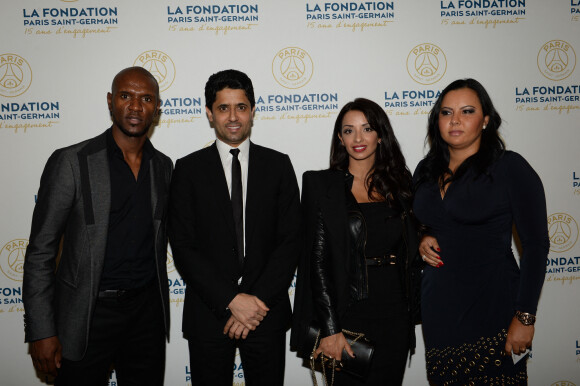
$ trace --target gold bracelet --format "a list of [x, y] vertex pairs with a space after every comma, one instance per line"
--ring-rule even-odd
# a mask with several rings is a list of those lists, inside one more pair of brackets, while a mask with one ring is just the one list
[[519, 311], [515, 311], [515, 316], [523, 325], [527, 326], [534, 325], [534, 324], [536, 320], [536, 316], [532, 314]]

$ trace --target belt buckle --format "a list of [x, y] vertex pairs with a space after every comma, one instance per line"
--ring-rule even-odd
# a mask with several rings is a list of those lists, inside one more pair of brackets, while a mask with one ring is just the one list
[[378, 265], [379, 267], [384, 265], [384, 257], [382, 256], [378, 257], [373, 257], [372, 260], [375, 261], [377, 267]]
[[395, 265], [396, 263], [396, 256], [392, 254], [385, 258], [388, 260], [390, 265]]

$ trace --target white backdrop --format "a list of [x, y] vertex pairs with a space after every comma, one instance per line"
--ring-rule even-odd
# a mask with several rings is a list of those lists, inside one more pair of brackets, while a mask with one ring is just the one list
[[[0, 232], [0, 381], [5, 386], [42, 384], [32, 367], [23, 338], [21, 291], [22, 265], [39, 178], [46, 160], [55, 149], [95, 136], [111, 125], [105, 100], [112, 78], [120, 69], [133, 65], [142, 65], [156, 74], [162, 87], [163, 113], [151, 136], [154, 145], [175, 160], [208, 144], [214, 137], [204, 113], [203, 88], [209, 74], [232, 67], [246, 72], [252, 78], [258, 102], [252, 141], [290, 154], [298, 179], [305, 170], [327, 168], [332, 127], [341, 105], [361, 95], [384, 106], [391, 119], [411, 171], [425, 153], [426, 115], [438, 92], [456, 78], [471, 77], [478, 79], [487, 89], [504, 120], [501, 132], [509, 148], [522, 154], [540, 174], [546, 191], [552, 244], [544, 289], [540, 300], [535, 341], [529, 367], [530, 385], [580, 385], [580, 245], [577, 241], [580, 216], [580, 166], [576, 152], [580, 138], [580, 70], [575, 69], [580, 49], [580, 0], [495, 0], [289, 1], [245, 0], [189, 1], [3, 0], [0, 6], [0, 173], [2, 184]], [[172, 309], [172, 328], [166, 370], [166, 385], [195, 385], [195, 374], [189, 373], [187, 346], [180, 331], [184, 286], [168, 256]], [[417, 328], [418, 348], [405, 377], [405, 385], [426, 385], [421, 330]], [[310, 375], [291, 351], [287, 353], [286, 385], [310, 385]], [[245, 384], [239, 359], [234, 370], [236, 386]]]

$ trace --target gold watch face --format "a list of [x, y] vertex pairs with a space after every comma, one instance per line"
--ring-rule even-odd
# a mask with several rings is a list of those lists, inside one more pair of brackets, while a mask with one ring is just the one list
[[517, 311], [516, 313], [516, 317], [522, 324], [527, 325], [533, 325], [535, 322], [535, 316], [531, 314], [527, 313], [522, 313], [524, 312]]

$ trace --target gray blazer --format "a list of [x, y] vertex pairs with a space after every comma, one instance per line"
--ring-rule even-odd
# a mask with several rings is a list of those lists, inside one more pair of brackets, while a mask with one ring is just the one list
[[[55, 151], [48, 160], [41, 178], [37, 201], [33, 215], [30, 238], [25, 257], [23, 285], [23, 299], [25, 311], [25, 341], [29, 342], [57, 335], [63, 347], [63, 356], [70, 360], [81, 360], [86, 350], [90, 323], [98, 294], [107, 241], [110, 205], [110, 181], [105, 132], [95, 138]], [[169, 297], [166, 264], [167, 243], [166, 230], [166, 216], [169, 185], [173, 167], [171, 159], [155, 149], [150, 163], [152, 210], [155, 240], [155, 253], [159, 291], [164, 309], [166, 333], [169, 337]], [[62, 249], [59, 255], [62, 239]]]

